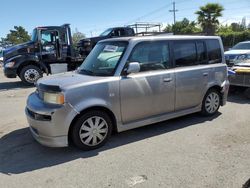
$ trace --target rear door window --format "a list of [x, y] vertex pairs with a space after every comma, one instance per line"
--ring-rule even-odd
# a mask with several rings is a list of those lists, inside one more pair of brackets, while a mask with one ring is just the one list
[[190, 66], [198, 64], [197, 59], [196, 50], [196, 46], [195, 41], [177, 41], [175, 42], [174, 43], [174, 48], [175, 66], [177, 67]]
[[211, 40], [207, 40], [206, 43], [207, 47], [208, 55], [209, 64], [217, 63], [221, 63], [222, 61], [222, 57], [220, 44], [218, 40], [214, 39], [209, 39]]

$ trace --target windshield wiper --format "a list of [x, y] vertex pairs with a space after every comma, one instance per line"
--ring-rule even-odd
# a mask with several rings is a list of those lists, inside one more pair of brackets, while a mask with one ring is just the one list
[[79, 72], [80, 73], [81, 73], [89, 75], [95, 75], [95, 73], [93, 71], [84, 69], [80, 69]]

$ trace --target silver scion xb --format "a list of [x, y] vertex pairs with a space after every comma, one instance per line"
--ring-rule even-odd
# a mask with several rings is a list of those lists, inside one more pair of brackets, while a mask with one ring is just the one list
[[228, 91], [229, 83], [227, 79], [227, 68], [225, 62], [222, 43], [220, 37], [190, 36], [149, 36], [145, 37], [135, 37], [104, 40], [98, 43], [77, 71], [54, 75], [41, 79], [37, 83], [37, 90], [28, 97], [26, 110], [26, 114], [32, 135], [39, 142], [44, 145], [54, 147], [65, 147], [71, 141], [78, 147], [85, 150], [94, 149], [104, 145], [114, 130], [119, 132], [166, 120], [191, 113], [200, 112], [204, 115], [210, 116], [215, 114], [221, 105], [225, 105]]

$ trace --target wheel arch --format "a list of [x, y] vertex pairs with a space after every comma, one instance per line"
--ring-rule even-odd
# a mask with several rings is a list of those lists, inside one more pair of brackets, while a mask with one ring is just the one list
[[47, 66], [42, 62], [41, 62], [36, 58], [31, 57], [29, 58], [21, 58], [23, 59], [19, 60], [17, 69], [17, 73], [18, 77], [21, 71], [24, 67], [29, 65], [33, 65], [37, 67], [47, 74], [49, 74], [49, 70]]
[[[209, 90], [216, 89], [214, 90], [218, 91], [218, 92], [220, 96], [220, 100], [222, 104], [222, 101], [223, 95], [221, 91], [222, 91], [222, 87], [219, 85], [212, 85], [209, 87], [208, 88], [205, 93], [204, 96], [204, 98], [206, 94]], [[221, 103], [220, 105], [222, 105]]]
[[111, 130], [117, 132], [117, 122], [116, 118], [114, 114], [109, 108], [102, 106], [92, 106], [87, 108], [86, 108], [81, 111], [80, 112], [80, 113], [75, 116], [71, 122], [69, 127], [68, 134], [68, 142], [71, 143], [72, 141], [71, 142], [71, 137], [72, 129], [75, 123], [78, 119], [79, 118], [85, 113], [89, 111], [95, 111], [93, 110], [101, 111], [105, 112], [111, 119], [113, 126], [113, 130]]

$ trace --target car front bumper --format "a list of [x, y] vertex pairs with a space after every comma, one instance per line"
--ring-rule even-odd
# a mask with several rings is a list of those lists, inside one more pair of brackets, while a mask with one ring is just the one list
[[230, 83], [229, 84], [229, 80], [227, 80], [223, 83], [221, 92], [222, 94], [222, 99], [221, 106], [224, 106], [226, 103], [228, 95]]
[[44, 103], [35, 92], [28, 97], [27, 104], [25, 111], [32, 135], [37, 141], [43, 145], [51, 147], [64, 147], [68, 146], [68, 134], [70, 125], [72, 121], [77, 114], [77, 113], [70, 105], [66, 103], [63, 105], [53, 105]]
[[4, 70], [4, 75], [8, 78], [16, 78], [17, 74], [17, 72], [16, 68], [8, 68], [4, 67], [3, 72]]

